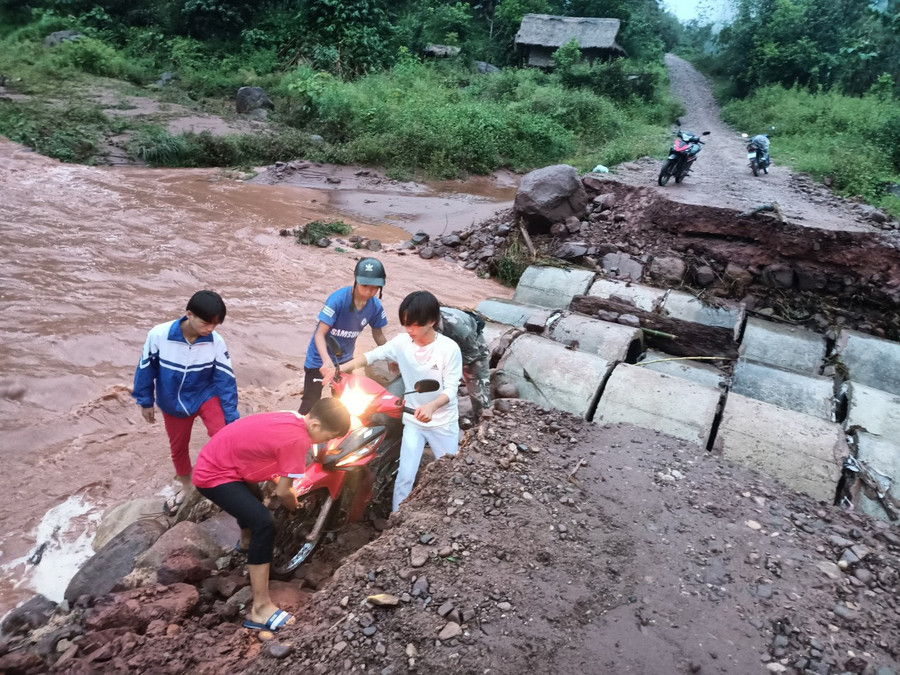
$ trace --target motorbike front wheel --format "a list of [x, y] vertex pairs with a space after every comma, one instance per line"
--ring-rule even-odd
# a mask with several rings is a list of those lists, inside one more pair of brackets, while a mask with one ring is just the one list
[[753, 159], [752, 161], [751, 159], [750, 166], [751, 170], [754, 177], [757, 177], [759, 173], [759, 163], [757, 159]]
[[668, 182], [672, 175], [672, 170], [676, 160], [668, 159], [663, 165], [659, 174], [658, 179], [658, 184], [661, 186], [665, 186]]
[[295, 513], [289, 513], [282, 505], [275, 511], [276, 529], [273, 558], [271, 572], [273, 577], [288, 577], [304, 562], [308, 559], [317, 548], [326, 530], [325, 526], [320, 529], [318, 535], [312, 541], [307, 538], [312, 531], [324, 508], [331, 509], [333, 502], [329, 498], [327, 490], [321, 489], [306, 495], [300, 508]]

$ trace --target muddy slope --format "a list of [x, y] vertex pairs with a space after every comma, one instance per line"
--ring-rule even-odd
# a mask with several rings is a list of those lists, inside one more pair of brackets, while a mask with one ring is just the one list
[[[268, 673], [412, 672], [517, 674], [528, 671], [655, 674], [690, 673], [860, 673], [886, 675], [900, 672], [899, 538], [887, 525], [828, 507], [684, 442], [627, 427], [599, 427], [567, 415], [543, 411], [528, 403], [517, 403], [472, 432], [458, 457], [433, 463], [409, 501], [377, 539], [355, 552], [309, 600], [297, 595], [289, 606], [300, 620], [272, 638], [238, 628], [239, 605], [220, 596], [236, 588], [229, 568], [196, 587], [184, 583], [143, 589], [89, 601], [72, 617], [89, 632], [66, 643], [70, 652], [50, 672]], [[138, 630], [125, 616], [163, 617]], [[46, 664], [32, 663], [6, 672], [46, 673]], [[14, 655], [23, 660], [28, 652], [20, 649], [0, 660], [6, 667]]]

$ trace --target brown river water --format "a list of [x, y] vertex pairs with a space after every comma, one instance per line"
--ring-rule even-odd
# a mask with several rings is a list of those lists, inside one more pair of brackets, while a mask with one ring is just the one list
[[[515, 192], [514, 176], [430, 185], [397, 183], [385, 180], [355, 185], [350, 167], [318, 167], [319, 171], [343, 175], [346, 181], [324, 184], [321, 176], [267, 185], [264, 175], [252, 184], [228, 179], [218, 170], [165, 170], [85, 167], [58, 163], [0, 139], [0, 457], [0, 616], [38, 591], [57, 602], [80, 563], [91, 553], [90, 541], [104, 509], [124, 500], [171, 494], [173, 473], [162, 423], [146, 424], [130, 396], [132, 377], [147, 330], [154, 324], [178, 318], [192, 292], [208, 287], [221, 293], [228, 307], [227, 321], [218, 329], [227, 342], [238, 380], [241, 414], [297, 407], [302, 389], [302, 364], [317, 312], [328, 292], [350, 283], [358, 252], [302, 247], [278, 232], [317, 219], [343, 219], [359, 233], [391, 245], [419, 229], [434, 233], [460, 229], [510, 205]], [[405, 293], [422, 288], [434, 291], [443, 303], [474, 308], [485, 297], [510, 297], [511, 290], [448, 263], [379, 252], [389, 274], [384, 299], [389, 319], [388, 336], [397, 331], [396, 311]], [[199, 424], [192, 442], [194, 456], [207, 437]], [[43, 544], [40, 565], [27, 560]], [[362, 350], [374, 346], [368, 333], [359, 341]]]

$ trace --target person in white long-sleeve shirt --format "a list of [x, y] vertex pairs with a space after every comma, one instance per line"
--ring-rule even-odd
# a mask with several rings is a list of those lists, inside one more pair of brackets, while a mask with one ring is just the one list
[[400, 305], [399, 319], [406, 332], [398, 335], [382, 345], [341, 365], [341, 372], [348, 372], [381, 360], [391, 360], [398, 364], [405, 390], [412, 391], [416, 382], [425, 379], [438, 380], [440, 387], [434, 392], [409, 394], [406, 398], [407, 405], [415, 409], [415, 414], [404, 413], [400, 463], [393, 496], [393, 510], [398, 510], [400, 503], [411, 493], [426, 441], [437, 459], [445, 455], [454, 455], [458, 452], [459, 431], [457, 393], [462, 376], [462, 357], [458, 345], [451, 339], [437, 332], [435, 327], [440, 321], [440, 304], [434, 295], [426, 291], [416, 291], [406, 296]]

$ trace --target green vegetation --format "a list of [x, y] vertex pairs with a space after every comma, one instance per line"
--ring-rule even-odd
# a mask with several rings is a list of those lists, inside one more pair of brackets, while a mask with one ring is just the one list
[[819, 180], [828, 180], [840, 194], [861, 197], [870, 203], [881, 205], [900, 217], [898, 198], [887, 195], [885, 188], [892, 183], [900, 183], [900, 113], [895, 102], [874, 96], [852, 97], [835, 92], [811, 93], [807, 90], [770, 85], [743, 99], [730, 101], [723, 109], [724, 119], [737, 128], [752, 134], [764, 132], [763, 124], [776, 126], [772, 138], [773, 161], [789, 164], [796, 170], [807, 172]]
[[900, 181], [900, 115], [897, 111], [900, 94], [900, 6], [896, 0], [869, 3], [856, 0], [737, 0], [735, 20], [716, 35], [711, 27], [693, 23], [684, 30], [683, 52], [716, 80], [717, 96], [726, 103], [723, 116], [734, 126], [749, 133], [760, 133], [774, 124], [773, 158], [832, 184], [841, 195], [862, 197], [900, 217], [900, 201], [886, 190]]
[[309, 222], [306, 226], [300, 227], [295, 229], [295, 237], [298, 244], [309, 245], [314, 244], [324, 237], [328, 237], [335, 234], [342, 235], [348, 235], [352, 233], [352, 227], [342, 221], [325, 221], [317, 220]]
[[[0, 133], [63, 160], [90, 162], [105, 136], [125, 131], [130, 137], [128, 152], [155, 166], [250, 166], [301, 157], [316, 161], [381, 165], [394, 177], [448, 177], [489, 172], [504, 165], [520, 171], [561, 161], [586, 169], [658, 152], [678, 108], [669, 98], [659, 56], [673, 44], [675, 20], [660, 11], [655, 0], [491, 0], [487, 1], [283, 0], [252, 5], [234, 0], [135, 0], [128, 4], [79, 0], [36, 0], [25, 6], [16, 0], [0, 0], [0, 70], [12, 92], [29, 96], [28, 103], [3, 104], [8, 109], [28, 112], [0, 116]], [[559, 51], [557, 73], [521, 69], [512, 40], [525, 12], [621, 18], [619, 41], [633, 57], [608, 63], [581, 64], [577, 44]], [[128, 107], [125, 96], [143, 95], [226, 117], [225, 103], [243, 85], [262, 85], [276, 104], [265, 131], [225, 136], [169, 133], [163, 114], [136, 119], [114, 114]], [[419, 56], [427, 43], [455, 44], [462, 50], [458, 59], [424, 62]], [[80, 36], [52, 47], [43, 38], [57, 30], [76, 30]], [[504, 68], [499, 74], [480, 75], [474, 62], [481, 60]], [[166, 84], [156, 85], [163, 71], [174, 75]], [[82, 101], [99, 100], [98, 91], [104, 92], [104, 104], [88, 105]], [[118, 92], [120, 103], [108, 102], [110, 92]]]

